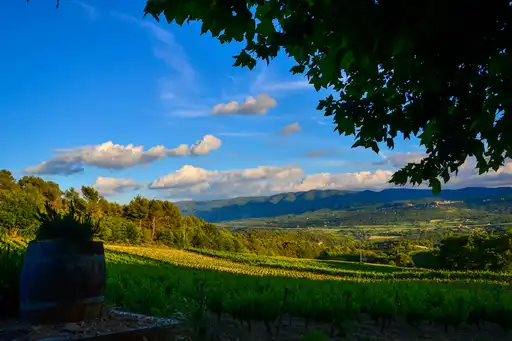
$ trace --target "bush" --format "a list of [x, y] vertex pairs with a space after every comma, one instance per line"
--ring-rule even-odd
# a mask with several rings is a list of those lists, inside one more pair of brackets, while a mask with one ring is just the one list
[[127, 219], [120, 217], [108, 217], [108, 216], [100, 221], [99, 228], [98, 237], [107, 242], [120, 242], [124, 243], [137, 244], [141, 242], [142, 236], [142, 232], [138, 225]]
[[436, 269], [440, 269], [442, 268], [438, 250], [430, 250], [428, 251], [423, 251], [417, 252], [412, 255], [413, 261], [416, 267], [423, 268]]
[[489, 233], [475, 233], [467, 235], [452, 235], [442, 240], [439, 252], [439, 257], [442, 267], [447, 269], [464, 270], [479, 270], [502, 271], [509, 271], [512, 265], [512, 233], [508, 232], [502, 235], [496, 235]]
[[157, 240], [161, 243], [168, 246], [173, 246], [175, 242], [175, 237], [173, 233], [170, 229], [161, 229], [156, 231]]
[[21, 249], [11, 247], [9, 243], [5, 243], [0, 240], [0, 318], [11, 318], [17, 316], [19, 309], [19, 283], [24, 253]]
[[75, 214], [73, 208], [65, 214], [61, 214], [51, 207], [50, 203], [46, 202], [46, 213], [38, 215], [41, 222], [36, 234], [36, 240], [63, 239], [71, 241], [85, 241], [92, 240], [94, 233], [98, 228], [100, 224], [93, 222], [92, 217], [80, 217]]
[[410, 254], [406, 253], [401, 253], [397, 255], [396, 256], [394, 260], [396, 266], [403, 267], [410, 267], [414, 266], [413, 258], [412, 258]]

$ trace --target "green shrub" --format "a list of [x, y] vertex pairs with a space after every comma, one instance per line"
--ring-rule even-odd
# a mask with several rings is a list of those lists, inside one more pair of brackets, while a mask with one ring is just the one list
[[396, 255], [394, 259], [396, 266], [403, 267], [410, 267], [414, 266], [413, 258], [412, 258], [410, 254], [406, 253], [401, 253], [397, 255]]
[[99, 222], [94, 222], [90, 216], [85, 216], [85, 217], [75, 214], [73, 209], [64, 214], [57, 212], [48, 202], [46, 205], [46, 213], [39, 214], [39, 219], [41, 223], [36, 234], [36, 240], [63, 239], [71, 241], [83, 241], [92, 240], [95, 230], [98, 230]]
[[439, 255], [439, 250], [429, 250], [427, 251], [421, 251], [413, 253], [412, 256], [415, 266], [420, 268], [441, 269], [442, 267], [441, 261]]
[[0, 318], [9, 318], [17, 316], [19, 309], [19, 283], [24, 253], [22, 249], [12, 247], [11, 245], [0, 240]]

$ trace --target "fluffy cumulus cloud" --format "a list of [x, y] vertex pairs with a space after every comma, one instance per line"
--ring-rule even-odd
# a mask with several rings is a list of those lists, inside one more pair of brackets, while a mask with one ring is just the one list
[[115, 144], [109, 141], [103, 144], [73, 148], [59, 150], [56, 156], [33, 167], [26, 168], [25, 171], [29, 173], [43, 175], [68, 175], [84, 171], [84, 166], [92, 166], [101, 168], [118, 170], [148, 164], [166, 157], [195, 156], [204, 155], [221, 147], [221, 140], [212, 135], [207, 135], [191, 146], [183, 144], [175, 148], [169, 149], [161, 145], [145, 150], [142, 145], [136, 146], [131, 144], [125, 145]]
[[299, 123], [296, 122], [285, 126], [280, 132], [281, 135], [287, 135], [292, 134], [292, 133], [301, 131], [301, 127], [300, 127]]
[[218, 138], [212, 135], [206, 135], [203, 139], [198, 141], [188, 149], [188, 152], [192, 155], [196, 156], [205, 155], [209, 153], [211, 151], [216, 150], [220, 148], [222, 144], [222, 141]]
[[148, 185], [147, 183], [137, 182], [131, 179], [121, 178], [103, 177], [99, 176], [95, 181], [92, 186], [97, 190], [100, 195], [107, 196], [112, 196], [126, 192], [140, 189]]
[[463, 165], [459, 169], [458, 176], [453, 175], [449, 183], [449, 187], [454, 187], [458, 188], [465, 187], [505, 187], [512, 186], [512, 160], [507, 160], [504, 165], [496, 171], [492, 171], [478, 176], [478, 172], [475, 168], [477, 163], [475, 158], [472, 157], [467, 159]]
[[231, 197], [253, 195], [264, 195], [279, 192], [293, 190], [294, 186], [302, 180], [304, 174], [302, 170], [295, 166], [261, 166], [247, 169], [223, 171], [208, 170], [188, 165], [185, 166], [173, 173], [169, 174], [154, 181], [150, 186], [151, 189], [166, 190], [169, 197], [213, 198], [226, 197]]
[[339, 189], [352, 190], [373, 189], [378, 190], [390, 187], [388, 182], [393, 172], [391, 171], [378, 170], [374, 172], [366, 171], [334, 174], [328, 173], [320, 173], [308, 175], [298, 184], [293, 189], [297, 191], [307, 191], [315, 189]]
[[[387, 170], [365, 171], [346, 173], [326, 173], [306, 174], [299, 166], [262, 166], [254, 168], [222, 171], [210, 170], [187, 165], [174, 172], [156, 180], [148, 186], [151, 189], [164, 191], [166, 197], [175, 198], [211, 199], [244, 196], [267, 195], [283, 192], [298, 191], [305, 191], [317, 189], [364, 190], [381, 190], [393, 186], [388, 182], [394, 171]], [[471, 186], [478, 186], [495, 187], [512, 185], [512, 161], [508, 163], [496, 172], [491, 172], [479, 176], [475, 168], [475, 160], [469, 159], [459, 171], [459, 176], [454, 176], [450, 182], [445, 188], [459, 188]], [[425, 183], [421, 188], [427, 188]]]
[[232, 101], [228, 103], [224, 104], [217, 104], [213, 109], [213, 113], [219, 115], [223, 114], [226, 115], [263, 115], [267, 114], [268, 110], [276, 106], [277, 106], [277, 101], [268, 95], [266, 94], [259, 94], [256, 98], [250, 97], [244, 102], [240, 103], [236, 101]]

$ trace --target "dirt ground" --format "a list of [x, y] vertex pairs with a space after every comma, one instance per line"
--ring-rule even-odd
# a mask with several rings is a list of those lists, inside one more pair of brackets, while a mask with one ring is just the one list
[[[306, 328], [304, 320], [284, 316], [281, 320], [279, 331], [276, 330], [277, 322], [268, 327], [262, 322], [242, 323], [224, 315], [219, 322], [217, 317], [210, 317], [205, 324], [204, 334], [198, 339], [204, 341], [214, 340], [223, 341], [265, 341], [269, 340], [290, 341], [306, 340], [311, 341], [320, 341], [325, 340], [336, 341], [340, 340], [349, 341], [471, 341], [512, 341], [512, 334], [504, 331], [499, 325], [487, 324], [482, 325], [480, 331], [476, 326], [466, 325], [461, 326], [455, 330], [452, 326], [446, 333], [444, 325], [432, 325], [427, 322], [415, 327], [398, 318], [381, 334], [381, 324], [376, 323], [368, 316], [361, 316], [360, 321], [346, 327], [347, 334], [341, 335], [336, 331], [332, 333], [330, 325], [324, 324], [312, 323]], [[315, 337], [307, 338], [303, 337], [310, 332], [321, 332], [328, 338]], [[273, 335], [268, 332], [269, 328]]]
[[[512, 333], [507, 333], [499, 326], [491, 324], [483, 324], [480, 330], [475, 326], [464, 325], [455, 330], [452, 326], [446, 333], [444, 325], [432, 325], [428, 323], [423, 323], [415, 327], [397, 318], [382, 333], [380, 324], [375, 322], [368, 316], [362, 315], [359, 322], [345, 326], [346, 334], [341, 336], [338, 331], [332, 331], [329, 324], [312, 323], [306, 327], [304, 319], [292, 318], [284, 316], [277, 322], [267, 325], [262, 322], [240, 322], [228, 316], [222, 316], [219, 322], [218, 316], [211, 315], [201, 324], [193, 324], [185, 321], [181, 318], [173, 319], [169, 340], [194, 341], [300, 341], [336, 341], [340, 340], [349, 341], [506, 341], [512, 340]], [[50, 337], [66, 337], [72, 339], [144, 327], [154, 325], [157, 320], [164, 320], [168, 326], [168, 319], [157, 319], [140, 315], [127, 315], [118, 313], [114, 314], [110, 313], [97, 321], [90, 321], [86, 323], [74, 323], [55, 326], [27, 326], [17, 323], [0, 323], [0, 341], [30, 341]], [[314, 336], [314, 332], [321, 332], [326, 337]]]

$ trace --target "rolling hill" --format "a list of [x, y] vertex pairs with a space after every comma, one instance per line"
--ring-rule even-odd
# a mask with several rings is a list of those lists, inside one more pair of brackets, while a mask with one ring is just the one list
[[425, 202], [441, 201], [445, 200], [454, 201], [463, 201], [470, 205], [485, 205], [485, 201], [507, 199], [507, 206], [512, 198], [512, 187], [489, 188], [477, 187], [470, 187], [456, 190], [445, 189], [437, 196], [433, 195], [431, 190], [397, 188], [378, 191], [364, 191], [314, 190], [303, 192], [284, 193], [270, 196], [246, 197], [207, 201], [182, 201], [176, 203], [184, 214], [193, 214], [211, 222], [216, 222], [255, 218], [275, 217], [290, 214], [300, 214], [322, 209], [337, 210], [348, 210], [366, 206], [379, 204], [381, 205], [394, 204], [406, 201]]

